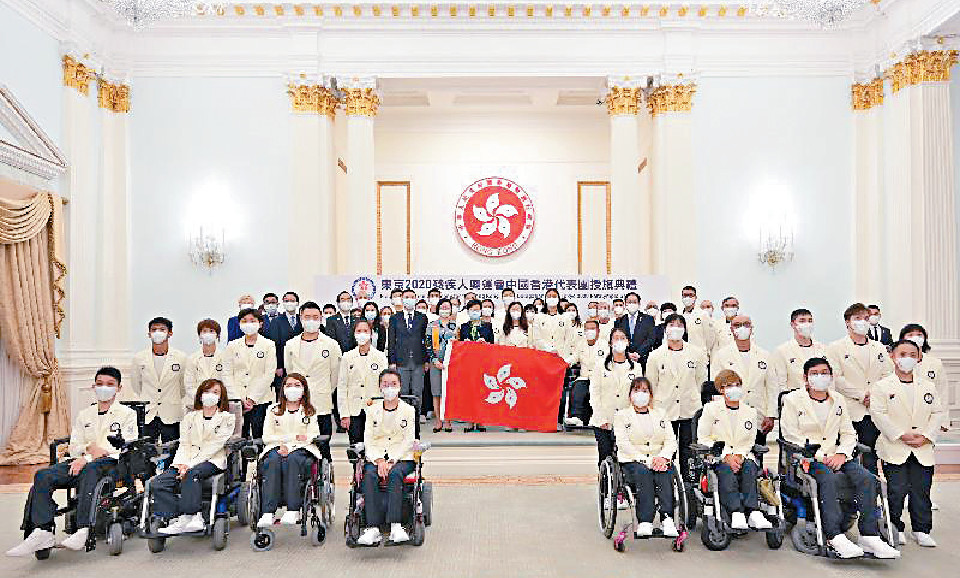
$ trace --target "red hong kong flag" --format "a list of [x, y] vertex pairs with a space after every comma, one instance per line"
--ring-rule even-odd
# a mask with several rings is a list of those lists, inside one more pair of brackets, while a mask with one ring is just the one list
[[463, 341], [454, 343], [448, 369], [446, 395], [445, 418], [489, 425], [496, 425], [542, 431], [556, 431], [559, 402], [567, 364], [556, 354], [527, 348], [493, 345], [482, 342]]

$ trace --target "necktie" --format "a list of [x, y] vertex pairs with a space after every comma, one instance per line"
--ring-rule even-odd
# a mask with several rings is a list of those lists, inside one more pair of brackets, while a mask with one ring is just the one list
[[629, 325], [631, 337], [635, 332], [636, 314], [634, 314], [630, 316], [630, 321]]
[[408, 315], [407, 318], [407, 322], [408, 330], [412, 329], [412, 323], [413, 317], [412, 315]]

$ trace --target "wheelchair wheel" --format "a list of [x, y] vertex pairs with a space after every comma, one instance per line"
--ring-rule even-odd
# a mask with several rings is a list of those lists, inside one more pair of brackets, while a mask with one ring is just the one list
[[598, 481], [598, 507], [600, 527], [604, 535], [608, 539], [613, 535], [617, 513], [616, 493], [617, 489], [617, 481], [614, 460], [609, 456], [600, 465]]
[[718, 551], [725, 550], [730, 544], [732, 540], [732, 534], [723, 530], [720, 526], [719, 520], [712, 523], [704, 519], [701, 535], [702, 542], [710, 551]]
[[109, 508], [110, 497], [115, 484], [111, 476], [105, 476], [98, 481], [91, 496], [91, 502], [90, 517], [88, 524], [91, 532], [98, 534], [102, 531], [105, 535], [109, 529], [107, 526], [105, 518], [106, 512], [105, 508]]
[[766, 541], [768, 548], [773, 549], [778, 549], [782, 546], [784, 539], [784, 522], [780, 520], [779, 526], [772, 530], [765, 533]]
[[687, 525], [689, 530], [690, 509], [688, 500], [689, 495], [685, 487], [682, 476], [679, 472], [677, 467], [673, 467], [674, 505], [674, 510], [673, 519], [678, 523]]
[[326, 533], [326, 528], [323, 524], [319, 524], [315, 526], [311, 526], [309, 535], [311, 544], [313, 546], [321, 546], [325, 543]]
[[258, 484], [251, 482], [249, 486], [247, 497], [248, 511], [248, 523], [252, 530], [256, 530], [256, 526], [262, 514], [261, 509], [261, 500], [259, 486]]
[[[166, 539], [165, 537], [157, 537], [147, 539], [148, 550], [152, 553], [159, 553], [164, 551]], [[149, 522], [149, 533], [152, 535], [156, 535], [159, 528], [159, 524], [157, 520], [154, 519]]]
[[123, 546], [124, 533], [122, 524], [119, 522], [113, 522], [108, 528], [106, 540], [108, 547], [108, 551], [111, 556], [117, 556], [121, 554]]
[[796, 550], [802, 553], [813, 555], [819, 554], [820, 548], [817, 542], [816, 531], [813, 523], [806, 523], [802, 522], [793, 526], [790, 536]]
[[248, 481], [242, 483], [239, 490], [237, 501], [237, 517], [240, 524], [245, 526], [253, 522], [250, 514], [251, 502], [251, 488], [253, 483]]
[[411, 537], [411, 545], [419, 547], [424, 543], [425, 535], [425, 527], [424, 523], [419, 521], [415, 521], [412, 529], [413, 531]]
[[321, 502], [321, 518], [325, 527], [331, 527], [335, 518], [335, 492], [334, 469], [331, 460], [323, 459], [321, 465], [321, 477], [319, 490], [318, 494]]
[[221, 551], [226, 547], [228, 536], [227, 519], [222, 517], [218, 517], [214, 520], [212, 533], [213, 537], [213, 545], [215, 550]]
[[424, 525], [429, 527], [432, 523], [432, 483], [428, 482], [423, 482], [421, 496]]
[[275, 542], [275, 535], [273, 531], [269, 529], [263, 529], [251, 533], [250, 540], [250, 544], [253, 551], [258, 552], [263, 552], [271, 550]]

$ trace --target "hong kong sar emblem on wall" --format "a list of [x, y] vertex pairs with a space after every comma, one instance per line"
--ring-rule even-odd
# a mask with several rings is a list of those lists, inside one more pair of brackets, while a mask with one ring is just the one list
[[463, 191], [457, 202], [455, 216], [455, 228], [465, 244], [479, 254], [490, 257], [502, 257], [517, 251], [529, 238], [535, 222], [534, 206], [531, 199], [524, 189], [512, 180], [500, 177], [488, 177], [474, 182]]

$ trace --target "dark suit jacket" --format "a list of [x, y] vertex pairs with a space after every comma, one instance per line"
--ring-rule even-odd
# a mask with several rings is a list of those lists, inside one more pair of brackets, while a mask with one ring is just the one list
[[355, 322], [348, 313], [346, 316], [336, 315], [327, 320], [325, 327], [325, 334], [336, 341], [340, 346], [342, 353], [345, 353], [355, 348], [357, 345], [354, 335], [354, 328]]
[[389, 362], [400, 367], [407, 365], [411, 359], [414, 365], [426, 363], [426, 351], [425, 342], [426, 328], [428, 321], [426, 316], [418, 311], [414, 313], [412, 327], [408, 329], [406, 319], [406, 312], [393, 314], [390, 319], [389, 336], [389, 349], [388, 354]]
[[638, 312], [633, 335], [630, 331], [629, 323], [630, 315], [626, 314], [616, 321], [614, 328], [619, 328], [626, 332], [630, 341], [628, 352], [636, 352], [640, 357], [641, 365], [645, 367], [647, 357], [652, 350], [656, 348], [657, 340], [657, 327], [653, 318], [645, 313]]
[[300, 322], [299, 315], [295, 315], [295, 326], [291, 327], [286, 314], [280, 314], [268, 325], [265, 323], [261, 333], [276, 344], [277, 368], [281, 370], [284, 366], [284, 347], [287, 341], [303, 332], [302, 324]]
[[459, 337], [460, 340], [483, 341], [493, 344], [494, 340], [493, 325], [489, 322], [481, 322], [477, 328], [476, 335], [474, 338], [472, 328], [472, 323], [468, 321], [464, 323], [460, 326]]
[[239, 325], [239, 321], [238, 316], [233, 316], [228, 319], [227, 326], [227, 330], [228, 342], [241, 338], [243, 335]]
[[[893, 341], [891, 332], [889, 328], [881, 325], [878, 325], [875, 329], [880, 329], [880, 337], [878, 341], [888, 348], [892, 345]], [[868, 334], [870, 337], [870, 339], [874, 339], [873, 332], [875, 328], [873, 327], [871, 327]]]
[[387, 334], [388, 332], [386, 327], [378, 323], [377, 325], [373, 326], [372, 330], [376, 332], [377, 336], [376, 340], [373, 345], [377, 350], [381, 351], [385, 351], [387, 344]]

